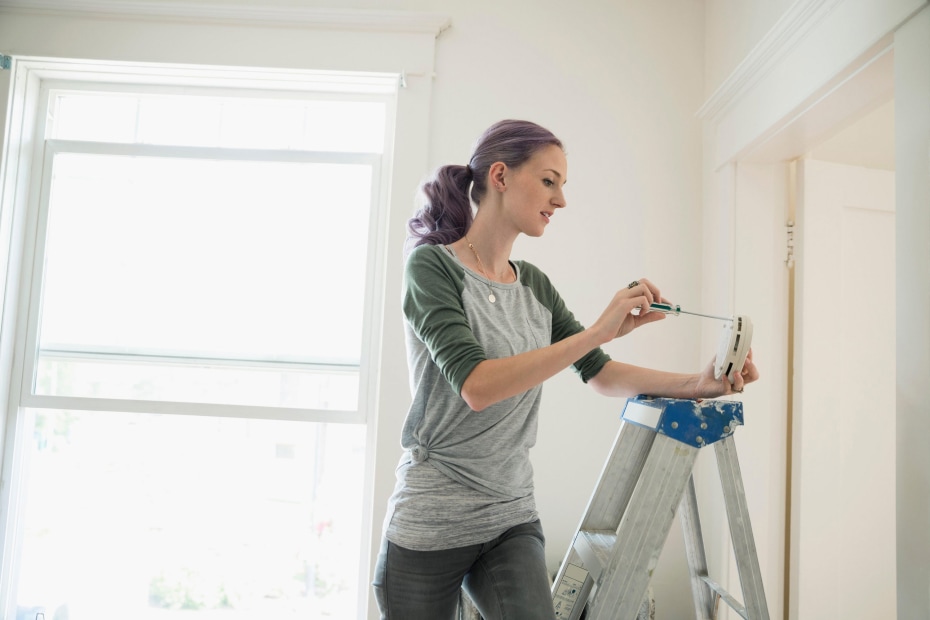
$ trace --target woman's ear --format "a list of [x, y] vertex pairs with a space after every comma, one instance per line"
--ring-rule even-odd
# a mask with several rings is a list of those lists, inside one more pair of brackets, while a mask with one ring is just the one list
[[503, 192], [506, 188], [505, 176], [508, 169], [506, 164], [502, 162], [494, 162], [489, 169], [489, 184], [495, 190]]

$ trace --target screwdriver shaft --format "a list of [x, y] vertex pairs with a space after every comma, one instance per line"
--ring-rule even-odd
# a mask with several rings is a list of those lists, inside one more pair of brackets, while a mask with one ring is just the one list
[[711, 315], [704, 314], [682, 310], [680, 310], [681, 313], [693, 315], [702, 317], [715, 319], [732, 322], [733, 318], [731, 317], [723, 317]]

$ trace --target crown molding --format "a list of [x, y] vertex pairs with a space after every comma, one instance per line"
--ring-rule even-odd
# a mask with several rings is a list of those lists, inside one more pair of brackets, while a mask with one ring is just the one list
[[793, 4], [718, 88], [697, 112], [698, 119], [715, 121], [756, 84], [806, 37], [809, 32], [845, 0], [799, 0]]
[[255, 26], [296, 27], [342, 30], [356, 30], [439, 35], [451, 25], [450, 16], [434, 13], [387, 10], [335, 9], [273, 6], [256, 4], [242, 5], [207, 4], [203, 3], [118, 0], [0, 0], [0, 12], [10, 11], [56, 15], [98, 17], [119, 17], [123, 18], [222, 23]]

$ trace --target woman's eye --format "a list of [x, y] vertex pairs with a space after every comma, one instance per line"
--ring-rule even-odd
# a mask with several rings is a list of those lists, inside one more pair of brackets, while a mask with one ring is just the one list
[[544, 184], [548, 187], [550, 187], [554, 185], [554, 182], [550, 179], [547, 178], [543, 180]]

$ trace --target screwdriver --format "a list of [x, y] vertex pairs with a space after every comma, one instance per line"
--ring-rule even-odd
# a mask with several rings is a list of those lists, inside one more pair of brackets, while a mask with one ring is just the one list
[[723, 317], [704, 314], [681, 310], [681, 306], [676, 304], [658, 303], [659, 302], [650, 304], [650, 311], [656, 311], [668, 314], [678, 315], [682, 313], [708, 318], [716, 319], [730, 322], [734, 321], [732, 317]]

